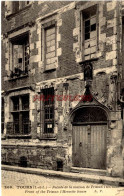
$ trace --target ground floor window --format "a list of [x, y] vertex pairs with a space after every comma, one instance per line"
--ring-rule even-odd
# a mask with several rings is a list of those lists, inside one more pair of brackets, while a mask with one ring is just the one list
[[53, 133], [54, 131], [54, 98], [53, 100], [54, 96], [54, 88], [47, 88], [49, 89], [44, 89], [43, 92], [44, 99], [43, 103], [44, 119], [44, 133]]
[[25, 95], [23, 95], [11, 97], [12, 104], [11, 111], [12, 122], [9, 123], [9, 127], [10, 125], [11, 123], [11, 134], [19, 135], [23, 135], [31, 133], [30, 132], [30, 128], [29, 111], [29, 95], [27, 94]]

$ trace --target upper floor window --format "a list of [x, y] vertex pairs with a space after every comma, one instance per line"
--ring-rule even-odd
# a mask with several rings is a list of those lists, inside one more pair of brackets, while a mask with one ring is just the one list
[[87, 60], [89, 56], [89, 59], [92, 58], [93, 55], [92, 54], [96, 53], [97, 47], [97, 14], [96, 16], [97, 11], [97, 7], [95, 6], [92, 7], [87, 9], [83, 11], [82, 18], [82, 40], [83, 46], [82, 46], [84, 53], [84, 59]]
[[12, 65], [12, 70], [11, 77], [18, 76], [20, 76], [22, 74], [27, 74], [28, 72], [29, 59], [30, 55], [29, 44], [29, 36], [26, 32], [26, 34], [19, 36], [16, 37], [11, 40], [12, 48], [12, 57], [11, 61]]
[[11, 14], [17, 13], [20, 9], [21, 10], [30, 4], [31, 4], [31, 1], [6, 1], [5, 4], [6, 10], [6, 14], [5, 12], [6, 16], [7, 16]]
[[45, 70], [50, 70], [56, 68], [55, 64], [56, 60], [56, 28], [55, 21], [53, 21], [43, 25], [43, 34], [42, 39], [43, 45], [42, 50], [43, 56], [42, 54], [43, 61], [44, 59]]

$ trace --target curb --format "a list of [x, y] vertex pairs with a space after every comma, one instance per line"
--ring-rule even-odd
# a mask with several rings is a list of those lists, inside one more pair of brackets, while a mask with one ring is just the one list
[[52, 177], [63, 178], [71, 180], [91, 182], [94, 183], [105, 184], [109, 185], [118, 186], [124, 187], [124, 179], [118, 178], [109, 177], [105, 176], [101, 176], [88, 174], [75, 173], [63, 172], [51, 170], [46, 170], [35, 168], [27, 168], [12, 166], [5, 165], [1, 165], [1, 169], [3, 170], [19, 172], [30, 174], [40, 175]]

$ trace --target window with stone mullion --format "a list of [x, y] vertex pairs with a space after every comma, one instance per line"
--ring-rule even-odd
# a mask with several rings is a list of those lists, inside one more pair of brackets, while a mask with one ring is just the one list
[[13, 119], [13, 134], [28, 134], [29, 132], [29, 96], [27, 95], [23, 95], [25, 96], [17, 96], [12, 98], [13, 105], [13, 109], [11, 113], [12, 113]]

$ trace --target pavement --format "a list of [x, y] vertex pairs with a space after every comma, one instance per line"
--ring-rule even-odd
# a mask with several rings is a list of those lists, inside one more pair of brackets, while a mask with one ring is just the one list
[[1, 187], [3, 196], [11, 196], [15, 195], [20, 196], [47, 196], [52, 196], [54, 195], [59, 196], [57, 195], [64, 196], [72, 196], [81, 195], [81, 196], [85, 195], [96, 196], [96, 195], [101, 196], [107, 195], [116, 196], [123, 196], [124, 194], [124, 188], [122, 187], [113, 186], [100, 184], [85, 182], [87, 181], [79, 181], [63, 178], [58, 178], [50, 176], [46, 176], [34, 174], [31, 174], [20, 172], [3, 170], [1, 171], [2, 177], [2, 185]]
[[12, 166], [7, 165], [3, 165], [1, 166], [2, 170], [11, 171], [19, 172], [29, 174], [39, 175], [41, 176], [54, 177], [63, 179], [67, 179], [76, 181], [80, 181], [94, 183], [104, 184], [108, 185], [124, 187], [124, 179], [120, 178], [112, 177], [103, 176], [88, 174], [79, 173], [65, 172], [50, 170], [45, 170], [37, 168], [27, 168]]
[[16, 186], [18, 187], [29, 186], [34, 185], [32, 186], [37, 186], [39, 187], [42, 183], [42, 187], [47, 185], [48, 187], [49, 188], [54, 186], [55, 187], [59, 187], [63, 186], [63, 187], [67, 186], [71, 186], [73, 182], [75, 186], [83, 186], [81, 187], [88, 185], [96, 186], [99, 185], [94, 183], [90, 183], [79, 181], [73, 181], [72, 183], [72, 180], [66, 179], [57, 178], [53, 177], [40, 175], [30, 174], [20, 172], [10, 171], [2, 170], [1, 174], [2, 176], [2, 186], [5, 188], [7, 188], [7, 186], [12, 187]]

